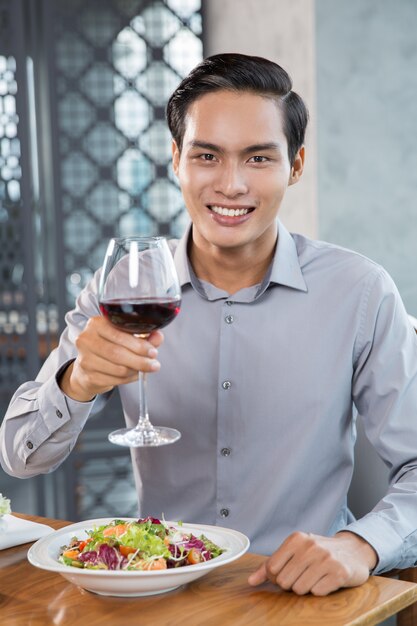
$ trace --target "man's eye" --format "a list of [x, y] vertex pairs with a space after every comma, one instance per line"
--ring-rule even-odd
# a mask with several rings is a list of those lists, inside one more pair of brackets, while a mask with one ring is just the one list
[[268, 158], [264, 156], [254, 156], [253, 158], [252, 156], [250, 160], [249, 158], [249, 161], [257, 163], [264, 163], [268, 161]]
[[206, 153], [201, 155], [202, 160], [207, 161], [211, 161], [215, 159], [214, 155], [209, 153]]

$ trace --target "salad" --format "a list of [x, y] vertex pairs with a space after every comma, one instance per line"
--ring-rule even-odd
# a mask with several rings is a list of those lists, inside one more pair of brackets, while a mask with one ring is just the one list
[[171, 526], [164, 521], [150, 516], [133, 521], [116, 520], [87, 532], [88, 538], [81, 540], [74, 537], [68, 545], [61, 548], [59, 561], [68, 566], [98, 570], [153, 571], [192, 565], [209, 561], [221, 554], [225, 551], [203, 535], [197, 537], [190, 533], [186, 533], [181, 530], [181, 522], [177, 527]]

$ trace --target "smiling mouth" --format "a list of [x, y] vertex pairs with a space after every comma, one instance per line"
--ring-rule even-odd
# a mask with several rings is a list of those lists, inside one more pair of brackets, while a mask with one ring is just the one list
[[253, 211], [256, 207], [238, 208], [229, 208], [216, 205], [208, 205], [208, 208], [213, 212], [219, 215], [229, 217], [236, 217], [245, 215]]

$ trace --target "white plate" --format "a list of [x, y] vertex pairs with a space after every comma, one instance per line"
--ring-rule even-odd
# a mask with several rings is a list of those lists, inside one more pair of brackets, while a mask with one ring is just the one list
[[[28, 559], [31, 564], [39, 568], [58, 573], [71, 582], [89, 591], [102, 595], [129, 597], [150, 595], [167, 592], [201, 577], [213, 569], [231, 562], [243, 555], [248, 549], [250, 544], [249, 539], [243, 534], [235, 530], [214, 526], [182, 523], [181, 530], [198, 536], [202, 533], [224, 550], [223, 554], [209, 561], [199, 564], [158, 571], [119, 571], [80, 569], [59, 563], [58, 559], [61, 547], [69, 544], [72, 538], [84, 539], [88, 536], [86, 531], [98, 526], [110, 523], [115, 517], [84, 521], [73, 524], [56, 531], [37, 541], [28, 551]], [[131, 521], [137, 521], [133, 518], [121, 518]], [[167, 522], [175, 526], [175, 523]]]

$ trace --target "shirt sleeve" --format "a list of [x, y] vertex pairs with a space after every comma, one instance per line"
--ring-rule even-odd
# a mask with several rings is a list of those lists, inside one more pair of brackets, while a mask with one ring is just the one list
[[56, 382], [60, 374], [76, 356], [75, 339], [83, 329], [88, 319], [99, 313], [97, 298], [98, 272], [78, 298], [75, 309], [66, 315], [66, 328], [61, 336], [59, 344], [45, 362], [36, 379], [25, 383], [18, 388], [11, 401], [0, 429], [0, 464], [9, 475], [21, 478], [25, 478], [52, 471], [62, 463], [74, 447], [78, 437], [90, 414], [102, 409], [110, 393], [96, 398], [90, 402], [78, 402], [66, 396]]
[[368, 541], [378, 553], [379, 561], [373, 573], [379, 573], [395, 568], [404, 568], [417, 565], [417, 397], [417, 337], [408, 317], [399, 294], [392, 280], [385, 271], [381, 269], [369, 293], [365, 295], [358, 338], [352, 389], [354, 402], [363, 421], [365, 431], [368, 438], [389, 469], [390, 485], [386, 494], [377, 504], [371, 512], [343, 529], [353, 532]]

